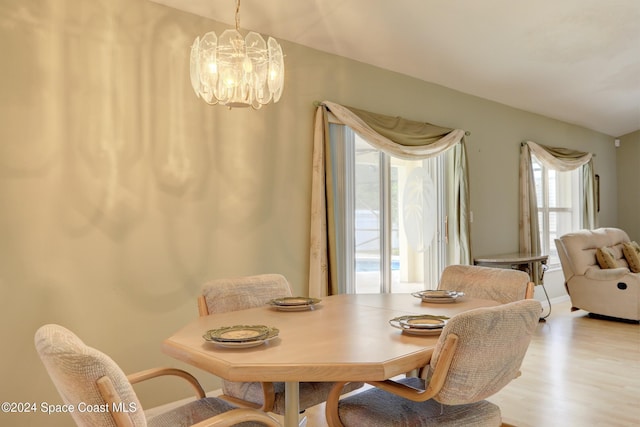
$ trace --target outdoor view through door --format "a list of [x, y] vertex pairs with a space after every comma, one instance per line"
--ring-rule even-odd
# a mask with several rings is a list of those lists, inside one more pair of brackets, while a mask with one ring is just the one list
[[336, 179], [334, 183], [334, 211], [336, 220], [338, 277], [346, 279], [340, 281], [340, 291], [349, 293], [410, 292], [436, 287], [440, 273], [445, 263], [444, 227], [445, 223], [445, 160], [447, 153], [424, 160], [406, 160], [391, 156], [375, 148], [345, 125], [331, 123], [330, 128], [332, 162]]

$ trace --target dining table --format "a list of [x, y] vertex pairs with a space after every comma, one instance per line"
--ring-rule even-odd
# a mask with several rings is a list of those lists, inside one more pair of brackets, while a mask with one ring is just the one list
[[[285, 382], [285, 402], [284, 425], [290, 427], [299, 425], [299, 382], [379, 381], [410, 372], [428, 363], [438, 341], [438, 335], [414, 335], [393, 327], [390, 320], [407, 315], [430, 315], [451, 317], [462, 312], [482, 307], [495, 306], [498, 302], [464, 296], [448, 303], [426, 302], [412, 294], [342, 294], [322, 297], [318, 303], [299, 311], [280, 310], [277, 306], [268, 305], [196, 318], [164, 340], [162, 344], [162, 351], [171, 357], [230, 381]], [[203, 338], [207, 331], [234, 325], [264, 325], [278, 330], [277, 336], [257, 346], [246, 348], [224, 347]]]

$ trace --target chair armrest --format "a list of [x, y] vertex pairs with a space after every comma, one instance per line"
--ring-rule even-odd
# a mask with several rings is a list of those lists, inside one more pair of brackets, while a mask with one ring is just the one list
[[[420, 402], [428, 400], [437, 395], [442, 388], [455, 353], [459, 338], [456, 334], [449, 334], [446, 338], [440, 353], [432, 375], [424, 390], [415, 388], [407, 385], [390, 380], [380, 381], [366, 381], [366, 383], [386, 391], [397, 395], [412, 401]], [[346, 382], [339, 382], [334, 384], [326, 399], [325, 412], [326, 418], [330, 426], [342, 426], [339, 416], [339, 402], [342, 390]], [[422, 375], [426, 375], [427, 367], [424, 366]]]
[[603, 269], [591, 267], [585, 271], [585, 277], [589, 279], [596, 280], [607, 281], [614, 280], [618, 280], [630, 273], [630, 269], [623, 267], [611, 269]]
[[440, 389], [436, 390], [427, 386], [427, 389], [420, 389], [404, 384], [396, 382], [392, 380], [387, 380], [383, 381], [372, 381], [366, 383], [373, 386], [412, 401], [420, 402], [428, 400], [434, 397]]
[[169, 375], [181, 377], [191, 384], [195, 390], [198, 398], [204, 398], [206, 394], [199, 382], [194, 376], [184, 370], [173, 368], [152, 368], [147, 370], [128, 375], [127, 378], [131, 384], [133, 384], [157, 377]]
[[191, 427], [231, 427], [243, 422], [252, 421], [261, 423], [268, 427], [281, 427], [281, 424], [275, 419], [263, 412], [258, 410], [246, 408], [241, 408], [228, 411], [193, 425]]
[[[390, 380], [383, 381], [367, 381], [366, 383], [383, 390], [410, 400], [419, 402], [428, 400], [438, 393], [429, 387], [423, 390]], [[334, 384], [327, 398], [325, 406], [325, 417], [329, 426], [336, 427], [344, 427], [339, 416], [339, 402], [342, 390], [347, 383], [344, 382]]]
[[275, 404], [275, 390], [274, 386], [272, 382], [262, 382], [263, 398], [263, 404], [261, 410], [265, 412], [272, 412]]
[[[366, 382], [369, 384], [412, 401], [421, 402], [428, 400], [432, 398], [439, 393], [443, 386], [456, 349], [459, 338], [456, 334], [449, 334], [446, 338], [443, 346], [441, 350], [433, 373], [424, 390], [416, 389], [407, 385], [395, 382], [391, 380]], [[425, 367], [422, 376], [423, 380], [426, 373], [427, 367]]]
[[341, 394], [344, 387], [348, 382], [336, 382], [329, 392], [325, 405], [325, 417], [329, 425], [333, 427], [338, 427], [343, 426], [340, 420], [338, 411], [338, 407]]
[[534, 282], [528, 282], [526, 287], [525, 294], [525, 299], [533, 299], [534, 297], [535, 290], [535, 286]]
[[199, 316], [203, 317], [204, 316], [208, 316], [209, 314], [208, 307], [206, 301], [206, 297], [203, 295], [199, 295], [197, 301]]
[[[101, 395], [108, 406], [108, 408], [113, 408], [115, 404], [119, 404], [122, 402], [119, 394], [109, 376], [105, 375], [96, 380], [96, 385]], [[123, 427], [134, 427], [132, 419], [129, 417], [128, 413], [120, 411], [110, 411], [116, 426]]]

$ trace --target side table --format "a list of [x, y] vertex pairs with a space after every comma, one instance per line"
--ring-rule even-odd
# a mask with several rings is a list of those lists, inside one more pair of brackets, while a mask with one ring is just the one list
[[545, 320], [550, 314], [551, 310], [551, 306], [549, 297], [543, 282], [544, 274], [547, 268], [548, 255], [524, 253], [510, 253], [497, 255], [478, 257], [474, 258], [474, 265], [493, 267], [518, 269], [525, 272], [529, 275], [532, 282], [537, 286], [542, 286], [544, 292], [549, 306], [549, 312], [541, 320]]

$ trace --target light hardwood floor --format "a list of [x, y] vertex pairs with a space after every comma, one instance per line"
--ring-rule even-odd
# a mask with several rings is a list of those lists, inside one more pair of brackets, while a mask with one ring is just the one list
[[[552, 312], [546, 322], [541, 322], [533, 339], [522, 366], [522, 376], [516, 379], [500, 392], [488, 399], [500, 406], [504, 422], [519, 427], [599, 427], [625, 427], [640, 426], [640, 325], [592, 318], [583, 311], [570, 312], [569, 301], [553, 305]], [[325, 427], [323, 404], [306, 411], [307, 427]]]

